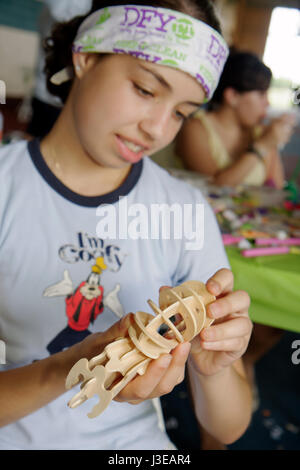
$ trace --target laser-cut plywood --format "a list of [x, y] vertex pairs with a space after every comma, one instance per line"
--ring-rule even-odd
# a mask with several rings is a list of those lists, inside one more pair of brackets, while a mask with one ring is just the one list
[[197, 281], [188, 281], [174, 288], [166, 288], [161, 290], [159, 296], [159, 307], [150, 299], [148, 303], [154, 312], [155, 316], [138, 310], [134, 316], [134, 324], [129, 327], [127, 337], [117, 339], [105, 347], [102, 353], [90, 360], [84, 358], [78, 361], [71, 369], [66, 380], [66, 388], [69, 389], [80, 382], [82, 382], [80, 391], [72, 398], [68, 404], [71, 408], [75, 408], [96, 394], [99, 396], [99, 403], [94, 406], [88, 417], [94, 418], [103, 412], [115, 396], [138, 374], [143, 375], [146, 371], [148, 365], [151, 360], [156, 359], [162, 354], [167, 354], [180, 343], [192, 340], [204, 328], [209, 327], [213, 320], [207, 317], [206, 312], [207, 305], [214, 301], [215, 297], [207, 291], [204, 283]]

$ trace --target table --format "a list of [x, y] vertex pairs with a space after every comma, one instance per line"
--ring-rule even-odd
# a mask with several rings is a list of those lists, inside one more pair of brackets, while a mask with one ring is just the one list
[[291, 254], [250, 258], [243, 257], [237, 247], [233, 246], [227, 246], [226, 251], [235, 279], [235, 290], [241, 289], [247, 291], [251, 298], [251, 304], [249, 312], [250, 317], [253, 322], [275, 327], [300, 333], [300, 255], [296, 254]]

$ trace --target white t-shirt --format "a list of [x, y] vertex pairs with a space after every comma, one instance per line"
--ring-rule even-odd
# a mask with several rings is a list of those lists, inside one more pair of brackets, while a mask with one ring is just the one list
[[[133, 167], [125, 182], [112, 193], [97, 197], [87, 197], [76, 194], [61, 183], [49, 169], [40, 152], [38, 139], [28, 143], [23, 141], [3, 147], [0, 152], [0, 338], [6, 345], [6, 365], [0, 366], [2, 370], [29, 364], [73, 344], [87, 334], [105, 330], [123, 314], [140, 310], [152, 313], [146, 299], [158, 302], [158, 290], [161, 285], [176, 285], [189, 279], [205, 281], [220, 268], [229, 266], [213, 211], [198, 190], [173, 177], [146, 157]], [[97, 418], [90, 419], [86, 416], [95, 403], [92, 398], [74, 410], [68, 408], [67, 403], [78, 389], [67, 392], [43, 408], [10, 425], [0, 428], [0, 449], [166, 449], [170, 444], [168, 437], [159, 427], [157, 414], [151, 399], [137, 406], [114, 402]], [[177, 205], [177, 214], [170, 223], [170, 231], [160, 228], [160, 235], [156, 240], [155, 219], [150, 223], [150, 211], [156, 204]], [[204, 221], [198, 216], [198, 232], [204, 230], [203, 248], [189, 250], [187, 243], [194, 242], [191, 215], [196, 219], [196, 207], [204, 207]], [[91, 275], [93, 266], [104, 262], [104, 268], [100, 276], [96, 276], [97, 294], [91, 299], [87, 293], [90, 286], [95, 285], [95, 275]], [[103, 305], [103, 301], [110, 292], [110, 308]], [[180, 207], [184, 228], [181, 240], [180, 233]], [[114, 234], [114, 228], [120, 225], [121, 231]]]

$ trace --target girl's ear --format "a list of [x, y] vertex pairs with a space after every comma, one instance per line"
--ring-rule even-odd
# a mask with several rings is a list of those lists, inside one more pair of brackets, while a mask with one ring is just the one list
[[229, 87], [224, 90], [223, 97], [225, 103], [234, 108], [237, 107], [240, 94], [234, 89], [230, 87]]
[[75, 52], [77, 53], [73, 53], [73, 63], [75, 72], [75, 76], [79, 79], [83, 77], [85, 73], [93, 67], [98, 61], [98, 54], [92, 53], [85, 53]]

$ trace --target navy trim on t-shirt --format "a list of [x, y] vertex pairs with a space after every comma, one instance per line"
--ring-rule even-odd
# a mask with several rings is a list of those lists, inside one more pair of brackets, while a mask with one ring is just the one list
[[132, 190], [137, 183], [142, 172], [143, 164], [143, 160], [141, 160], [137, 163], [132, 165], [130, 172], [124, 182], [115, 190], [107, 194], [96, 196], [84, 196], [76, 193], [64, 185], [52, 172], [45, 161], [40, 150], [40, 139], [37, 138], [28, 142], [28, 150], [33, 163], [36, 168], [46, 182], [58, 193], [66, 199], [80, 206], [93, 207], [97, 207], [101, 204], [111, 204], [119, 201], [120, 197], [125, 196]]

